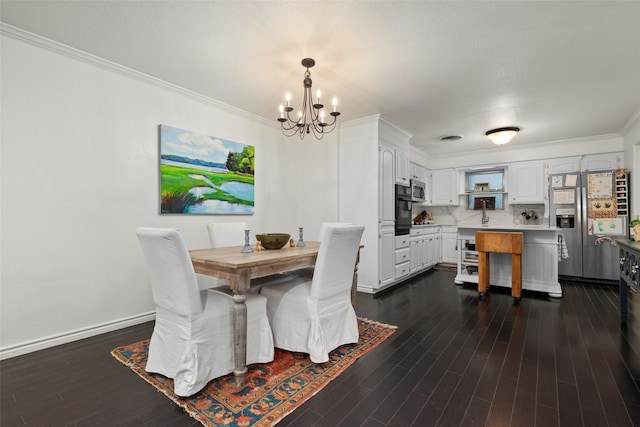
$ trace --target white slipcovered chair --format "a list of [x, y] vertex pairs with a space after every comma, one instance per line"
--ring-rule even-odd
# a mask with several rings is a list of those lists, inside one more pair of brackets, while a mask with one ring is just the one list
[[[328, 227], [338, 227], [348, 225], [353, 225], [352, 223], [338, 222], [322, 222], [320, 228], [317, 241], [321, 243], [324, 239], [324, 236]], [[310, 279], [313, 275], [314, 267], [306, 267], [308, 268], [303, 268], [292, 271], [286, 274], [291, 274], [296, 275], [301, 277], [305, 277]]]
[[[206, 224], [211, 248], [227, 247], [232, 246], [240, 246], [244, 245], [244, 232], [248, 227], [246, 222], [227, 222], [213, 223]], [[197, 275], [199, 288], [202, 290], [212, 288], [229, 288], [229, 280], [198, 274]]]
[[260, 292], [267, 297], [267, 312], [274, 336], [274, 342], [276, 347], [291, 351], [308, 353], [312, 362], [321, 363], [328, 361], [328, 353], [342, 344], [356, 343], [359, 337], [356, 313], [351, 303], [351, 290], [355, 264], [364, 227], [359, 225], [342, 225], [340, 226], [327, 226], [318, 254], [315, 270], [311, 279], [302, 276], [290, 275], [287, 281], [282, 283], [263, 287]]
[[[156, 320], [150, 343], [146, 371], [161, 374], [174, 380], [174, 393], [180, 396], [189, 396], [201, 390], [210, 380], [232, 372], [234, 368], [234, 355], [233, 302], [231, 294], [216, 289], [200, 290], [187, 248], [179, 231], [171, 229], [139, 227], [136, 232], [145, 257], [151, 281], [153, 296], [156, 307]], [[266, 298], [256, 293], [248, 293], [246, 301], [247, 311], [247, 364], [271, 362], [274, 357], [273, 339], [266, 313]]]
[[244, 245], [244, 230], [248, 230], [248, 226], [246, 222], [215, 222], [207, 224], [207, 228], [209, 237], [210, 245], [213, 248], [236, 246], [240, 246]]

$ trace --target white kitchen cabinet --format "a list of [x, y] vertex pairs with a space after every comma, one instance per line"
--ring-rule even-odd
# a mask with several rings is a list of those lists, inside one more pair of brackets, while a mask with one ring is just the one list
[[443, 169], [432, 170], [430, 174], [431, 187], [430, 198], [424, 202], [426, 205], [437, 206], [449, 206], [458, 205], [458, 198], [456, 174], [455, 169], [451, 168]]
[[433, 266], [439, 262], [441, 257], [441, 229], [437, 226], [430, 226], [426, 227], [414, 227], [411, 229], [410, 248], [410, 274], [418, 273]]
[[615, 170], [623, 166], [623, 152], [613, 152], [611, 153], [605, 153], [583, 156], [581, 160], [581, 170], [584, 171], [592, 171], [590, 172], [605, 170]]
[[428, 268], [432, 267], [439, 262], [441, 252], [440, 245], [440, 233], [433, 233], [425, 236], [424, 241], [424, 261], [423, 268]]
[[379, 203], [378, 210], [380, 214], [380, 227], [389, 227], [394, 228], [395, 224], [395, 195], [394, 172], [394, 148], [387, 144], [381, 143], [379, 150]]
[[419, 165], [414, 163], [411, 163], [411, 179], [423, 182], [426, 182], [427, 169], [422, 166]]
[[571, 157], [567, 157], [548, 159], [544, 161], [545, 169], [547, 178], [550, 174], [564, 173], [571, 173], [573, 172], [578, 173], [580, 170], [580, 156], [573, 156]]
[[410, 185], [410, 176], [411, 172], [409, 156], [404, 150], [400, 149], [395, 149], [395, 180], [396, 184], [408, 186]]
[[440, 262], [450, 264], [456, 264], [458, 259], [457, 229], [457, 227], [453, 226], [443, 226], [441, 229], [441, 241], [442, 249]]
[[[396, 153], [408, 153], [410, 134], [377, 115], [341, 123], [340, 128], [338, 190], [338, 214], [337, 221], [361, 224], [366, 226], [361, 241], [360, 261], [358, 267], [358, 291], [368, 293], [376, 293], [399, 282], [395, 277], [402, 277], [403, 270], [409, 271], [409, 248], [407, 244], [406, 263], [396, 264], [396, 255], [402, 257], [405, 252], [396, 253], [396, 241], [394, 233], [395, 209]], [[409, 157], [405, 154], [400, 164], [406, 163], [405, 176], [407, 177], [405, 185], [409, 185]]]
[[[392, 284], [395, 279], [395, 237], [393, 228], [386, 228], [380, 232], [379, 263], [379, 282], [380, 286], [387, 286]], [[361, 251], [361, 258], [364, 254], [364, 247]], [[361, 266], [358, 266], [360, 273]]]
[[395, 263], [395, 280], [401, 279], [406, 276], [410, 273], [410, 247], [411, 239], [410, 235], [405, 235], [401, 236], [395, 236], [395, 258], [394, 256]]
[[511, 204], [517, 203], [520, 204], [544, 203], [545, 199], [544, 188], [545, 177], [544, 166], [544, 161], [535, 161], [517, 162], [509, 164], [508, 171], [509, 180], [508, 197]]
[[424, 263], [424, 236], [412, 236], [410, 244], [410, 272], [413, 273], [422, 270]]

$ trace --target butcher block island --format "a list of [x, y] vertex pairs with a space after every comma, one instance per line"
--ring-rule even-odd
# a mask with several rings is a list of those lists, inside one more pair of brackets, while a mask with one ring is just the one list
[[[477, 231], [518, 232], [523, 233], [523, 243], [521, 260], [522, 270], [522, 290], [545, 292], [552, 298], [562, 298], [562, 290], [558, 280], [558, 228], [554, 226], [542, 225], [506, 226], [458, 225], [458, 251], [457, 274], [455, 278], [455, 284], [473, 283], [478, 284], [478, 252], [475, 246], [475, 235]], [[512, 279], [512, 256], [508, 253], [492, 253], [490, 259], [490, 285], [494, 286], [511, 287]], [[569, 262], [570, 258], [562, 261]]]

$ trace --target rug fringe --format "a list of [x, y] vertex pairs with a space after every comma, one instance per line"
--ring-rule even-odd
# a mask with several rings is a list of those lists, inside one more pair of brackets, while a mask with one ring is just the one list
[[358, 317], [359, 320], [369, 323], [379, 325], [390, 328], [395, 329], [399, 328], [397, 326], [379, 322], [377, 321], [362, 317]]
[[[176, 395], [165, 389], [159, 387], [147, 376], [138, 374], [138, 376], [146, 382], [154, 387], [156, 391], [163, 394], [186, 412], [190, 416], [205, 426], [211, 426], [209, 420], [198, 413], [190, 410], [186, 403]], [[117, 354], [118, 347], [111, 352], [111, 355], [137, 374], [141, 370], [133, 363], [121, 357], [118, 352]]]

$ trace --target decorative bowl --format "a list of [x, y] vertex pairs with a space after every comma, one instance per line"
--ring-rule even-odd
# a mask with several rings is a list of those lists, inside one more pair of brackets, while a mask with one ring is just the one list
[[257, 234], [256, 238], [261, 244], [265, 249], [280, 249], [288, 243], [290, 238], [290, 234], [280, 233], [267, 233], [263, 234]]

